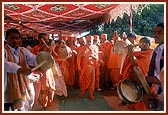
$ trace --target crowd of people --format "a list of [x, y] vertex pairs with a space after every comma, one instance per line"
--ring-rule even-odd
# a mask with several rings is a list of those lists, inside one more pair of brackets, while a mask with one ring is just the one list
[[[129, 33], [128, 35], [124, 32], [121, 38], [116, 30], [110, 40], [107, 39], [107, 34], [95, 35], [89, 35], [81, 38], [62, 36], [57, 43], [54, 40], [49, 42], [49, 36], [45, 33], [39, 33], [38, 38], [38, 44], [31, 48], [31, 50], [22, 46], [22, 40], [21, 33], [17, 29], [13, 28], [6, 31], [6, 43], [4, 47], [4, 56], [5, 54], [4, 63], [4, 111], [30, 111], [32, 108], [41, 104], [44, 109], [52, 106], [54, 94], [67, 97], [69, 89], [70, 91], [77, 87], [80, 91], [78, 95], [81, 97], [86, 95], [84, 94], [88, 91], [88, 98], [93, 100], [97, 97], [93, 96], [95, 91], [101, 91], [104, 86], [112, 90], [117, 88], [118, 84], [124, 79], [130, 78], [135, 80], [141, 85], [136, 77], [137, 75], [133, 68], [138, 67], [140, 68], [150, 87], [151, 93], [144, 93], [143, 99], [135, 104], [128, 104], [123, 101], [122, 100], [121, 105], [126, 105], [137, 110], [164, 110], [164, 84], [163, 86], [164, 80], [163, 76], [164, 70], [164, 24], [162, 23], [157, 25], [154, 29], [155, 41], [158, 45], [155, 49], [151, 49], [150, 37], [143, 37], [137, 42], [135, 33]], [[32, 72], [32, 68], [37, 66], [37, 56], [41, 51], [49, 52], [54, 62], [51, 68], [45, 70], [40, 68]], [[121, 55], [115, 52], [115, 44], [120, 41], [123, 41], [128, 45], [123, 47], [129, 49], [125, 54]], [[29, 77], [33, 72], [35, 76], [41, 76], [36, 82], [30, 82]]]

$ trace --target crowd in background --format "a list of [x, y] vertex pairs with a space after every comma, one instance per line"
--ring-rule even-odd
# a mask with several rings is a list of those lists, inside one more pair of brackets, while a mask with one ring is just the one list
[[[44, 33], [38, 33], [38, 39], [31, 37], [21, 38], [21, 34], [16, 29], [12, 30], [12, 29], [7, 31], [6, 35], [5, 54], [5, 65], [6, 76], [11, 75], [16, 76], [14, 77], [21, 80], [21, 75], [28, 75], [32, 73], [31, 69], [37, 65], [35, 58], [38, 54], [40, 52], [44, 51], [49, 53], [53, 57], [54, 63], [52, 67], [46, 70], [38, 70], [36, 75], [41, 75], [40, 79], [36, 82], [28, 83], [29, 81], [24, 80], [20, 84], [24, 82], [23, 91], [28, 91], [33, 88], [32, 95], [28, 92], [29, 96], [25, 95], [23, 99], [22, 93], [25, 93], [20, 91], [20, 95], [14, 96], [12, 89], [8, 90], [8, 92], [4, 94], [9, 96], [11, 92], [13, 97], [9, 97], [10, 101], [6, 97], [5, 103], [10, 103], [11, 105], [5, 105], [8, 111], [10, 106], [14, 107], [12, 110], [31, 110], [31, 106], [37, 106], [41, 104], [43, 108], [50, 107], [52, 106], [53, 98], [55, 94], [63, 96], [67, 96], [68, 92], [76, 88], [80, 90], [79, 95], [80, 97], [85, 96], [85, 93], [88, 92], [88, 99], [95, 100], [94, 92], [103, 90], [104, 87], [112, 90], [116, 89], [119, 83], [123, 80], [127, 78], [131, 78], [137, 76], [133, 68], [138, 66], [141, 70], [144, 76], [149, 76], [149, 71], [150, 67], [150, 63], [155, 47], [163, 44], [163, 40], [161, 41], [155, 39], [155, 45], [151, 43], [151, 38], [144, 36], [139, 38], [133, 33], [127, 33], [123, 32], [121, 38], [117, 31], [113, 32], [113, 36], [109, 39], [107, 38], [107, 34], [95, 35], [90, 35], [83, 37], [79, 38], [67, 36], [61, 36], [57, 41], [50, 39], [48, 34]], [[120, 42], [128, 44], [124, 47], [128, 49], [126, 53], [122, 55], [115, 51], [115, 44]], [[148, 105], [141, 101], [135, 104], [128, 105], [136, 110], [147, 110], [149, 109]], [[157, 94], [161, 94], [160, 86], [151, 84], [151, 92]], [[6, 87], [8, 85], [12, 88], [11, 83], [16, 83], [10, 79], [10, 80], [5, 83]], [[19, 60], [15, 62], [15, 57], [13, 53], [14, 50], [18, 50], [20, 48], [16, 56]], [[157, 37], [160, 39], [160, 34], [156, 34], [162, 30], [156, 30], [155, 35]], [[11, 66], [11, 61], [13, 65], [19, 64], [18, 65], [14, 72], [12, 70], [14, 66]], [[158, 25], [157, 28], [162, 29], [162, 25]], [[160, 80], [159, 72], [156, 77]], [[20, 99], [25, 101], [16, 103]], [[12, 102], [16, 100], [15, 105], [13, 106]], [[165, 66], [160, 65], [161, 70]], [[7, 67], [11, 67], [10, 70], [6, 68]], [[41, 103], [39, 103], [39, 98], [41, 99]], [[159, 55], [163, 57], [163, 54], [159, 54]], [[15, 86], [17, 90], [20, 90], [16, 87], [20, 86]], [[150, 48], [152, 44], [154, 47]], [[161, 36], [161, 39], [165, 38]], [[150, 76], [156, 76], [154, 74]], [[123, 101], [121, 104], [125, 104]], [[161, 59], [158, 57], [159, 61]]]

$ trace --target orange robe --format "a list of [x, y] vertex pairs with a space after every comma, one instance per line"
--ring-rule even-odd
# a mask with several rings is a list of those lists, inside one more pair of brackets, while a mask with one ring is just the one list
[[117, 86], [117, 85], [121, 79], [120, 69], [121, 67], [122, 55], [116, 54], [113, 50], [113, 48], [111, 48], [110, 54], [108, 62], [108, 67], [110, 70], [110, 77], [113, 84], [113, 86]]
[[99, 82], [101, 88], [102, 84], [103, 86], [105, 79], [104, 81], [105, 76], [104, 78], [105, 74], [104, 71], [105, 73], [105, 56], [103, 51], [99, 51], [98, 56], [99, 54], [99, 60], [98, 58], [99, 66], [99, 72], [96, 74], [99, 74], [100, 78], [100, 82], [99, 80], [100, 84]]
[[82, 45], [78, 51], [77, 60], [78, 68], [80, 71], [79, 82], [80, 90], [83, 91], [87, 90], [87, 89], [89, 90], [89, 94], [92, 95], [93, 95], [93, 93], [95, 89], [95, 70], [96, 62], [96, 58], [98, 58], [98, 52], [96, 56], [96, 50], [92, 50], [92, 49], [96, 49], [95, 47], [84, 45], [83, 47]]
[[105, 70], [104, 74], [105, 72], [104, 78], [105, 76], [105, 83], [109, 81], [110, 81], [109, 73], [109, 69], [107, 65], [108, 63], [110, 53], [112, 45], [113, 44], [109, 41], [106, 41], [102, 43], [101, 42], [100, 47], [101, 47], [103, 52], [104, 52], [105, 58], [105, 65], [104, 72]]
[[[144, 51], [140, 51], [134, 52], [134, 56], [136, 57], [138, 66], [141, 70], [143, 75], [146, 76], [148, 72], [149, 67], [151, 58], [153, 52], [152, 48], [151, 50]], [[123, 67], [122, 69], [122, 73], [123, 79], [125, 78], [129, 78], [130, 74], [133, 73], [133, 68], [132, 64], [130, 60], [130, 57], [127, 55], [124, 61]], [[132, 106], [137, 110], [142, 111], [146, 111], [147, 109], [147, 108], [144, 103], [145, 102], [141, 101], [137, 103]]]
[[[49, 69], [47, 70], [45, 70], [41, 71], [43, 75], [40, 80], [40, 82], [36, 83], [34, 83], [35, 93], [36, 93], [35, 98], [35, 105], [36, 103], [38, 104], [38, 102], [37, 102], [39, 97], [40, 92], [41, 90], [42, 96], [42, 104], [45, 108], [48, 104], [48, 106], [51, 106], [51, 102], [53, 101], [54, 92], [55, 88], [55, 81], [53, 76], [50, 76], [46, 74], [50, 71], [52, 70]], [[39, 50], [41, 47], [40, 45], [36, 45], [33, 49], [33, 52], [36, 56], [37, 54], [39, 51]]]
[[57, 59], [57, 61], [60, 67], [60, 69], [64, 77], [64, 82], [65, 80], [66, 85], [69, 85], [69, 62], [66, 60]]
[[[135, 55], [138, 65], [138, 66], [141, 70], [144, 76], [146, 76], [148, 72], [150, 62], [151, 56], [153, 52], [153, 50], [148, 50], [146, 51], [138, 51], [134, 52], [134, 57]], [[121, 73], [123, 78], [129, 78], [130, 72], [133, 71], [132, 63], [130, 61], [130, 57], [127, 55], [124, 61], [123, 67]]]
[[112, 43], [110, 41], [106, 41], [103, 43], [101, 43], [100, 47], [102, 47], [102, 51], [104, 52], [105, 56], [105, 62], [106, 66], [107, 66], [110, 53], [112, 47]]
[[[67, 59], [71, 57], [67, 57], [63, 59], [59, 58], [59, 57], [58, 55], [57, 59], [56, 59], [60, 67], [60, 69], [64, 77], [65, 84], [68, 85], [69, 85], [69, 61]], [[62, 47], [62, 43], [61, 45], [57, 45], [54, 50], [57, 54], [58, 52], [59, 47]], [[68, 46], [65, 46], [65, 48], [69, 51], [65, 52], [69, 54], [68, 55], [70, 54], [71, 50]]]
[[86, 49], [85, 45], [81, 46], [80, 46], [76, 48], [77, 53], [76, 58], [76, 63], [77, 75], [77, 79], [76, 83], [77, 81], [77, 86], [80, 86], [79, 79], [81, 73], [82, 61], [81, 61], [83, 56], [82, 53], [82, 51], [85, 51]]
[[35, 45], [37, 46], [34, 46], [32, 53], [36, 55], [38, 54], [36, 53], [38, 53], [41, 46], [39, 45]]
[[76, 78], [74, 77], [76, 77], [75, 74], [75, 73], [77, 69], [76, 64], [77, 66], [76, 61], [76, 47], [72, 45], [70, 47], [72, 51], [72, 56], [68, 59], [70, 67], [69, 65], [69, 85], [72, 86], [74, 85], [75, 81]]
[[82, 60], [81, 62], [82, 58], [83, 56], [84, 58], [84, 52], [87, 48], [86, 45], [84, 45], [77, 48], [77, 68], [80, 74], [81, 70], [81, 68], [83, 65], [82, 64]]
[[92, 56], [94, 54], [95, 59], [94, 63], [95, 61], [95, 67], [94, 65], [95, 69], [95, 88], [96, 90], [100, 88], [99, 84], [100, 85], [99, 81], [100, 83], [100, 63], [104, 63], [103, 62], [101, 59], [101, 55], [99, 53], [99, 47], [96, 45], [91, 45], [90, 48], [92, 51]]

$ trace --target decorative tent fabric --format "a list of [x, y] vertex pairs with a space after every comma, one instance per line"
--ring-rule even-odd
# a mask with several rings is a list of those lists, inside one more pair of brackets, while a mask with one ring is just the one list
[[[4, 31], [5, 31], [9, 28], [14, 27], [18, 29], [23, 33], [32, 32], [37, 33], [42, 32], [58, 34], [67, 35], [73, 34], [76, 35], [80, 32], [84, 31], [88, 29], [97, 24], [108, 22], [110, 22], [113, 18], [116, 20], [118, 16], [121, 17], [123, 16], [123, 13], [127, 13], [129, 16], [130, 10], [130, 4], [52, 4], [41, 4], [43, 3], [36, 4], [32, 4], [31, 2], [28, 4], [21, 4], [17, 3], [17, 4], [4, 3]], [[132, 9], [137, 10], [138, 4], [134, 4]]]

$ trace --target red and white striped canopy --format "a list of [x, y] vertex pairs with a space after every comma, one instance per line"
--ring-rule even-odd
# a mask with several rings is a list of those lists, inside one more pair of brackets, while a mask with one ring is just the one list
[[[103, 4], [86, 4], [88, 3], [80, 4], [60, 4], [56, 3], [56, 2], [51, 4], [35, 3], [24, 4], [16, 3], [12, 3], [12, 4], [8, 2], [3, 4], [4, 10], [4, 31], [5, 31], [9, 28], [14, 27], [18, 29], [22, 32], [27, 32], [32, 31], [36, 33], [42, 32], [58, 34], [63, 34], [67, 35], [72, 34], [77, 35], [79, 32], [84, 31], [88, 29], [97, 24], [98, 24], [111, 21], [113, 19], [117, 19], [118, 16], [122, 18], [124, 12], [125, 13], [130, 14], [130, 4], [117, 4], [113, 3]], [[136, 10], [138, 6], [138, 4], [134, 4], [132, 9]]]

